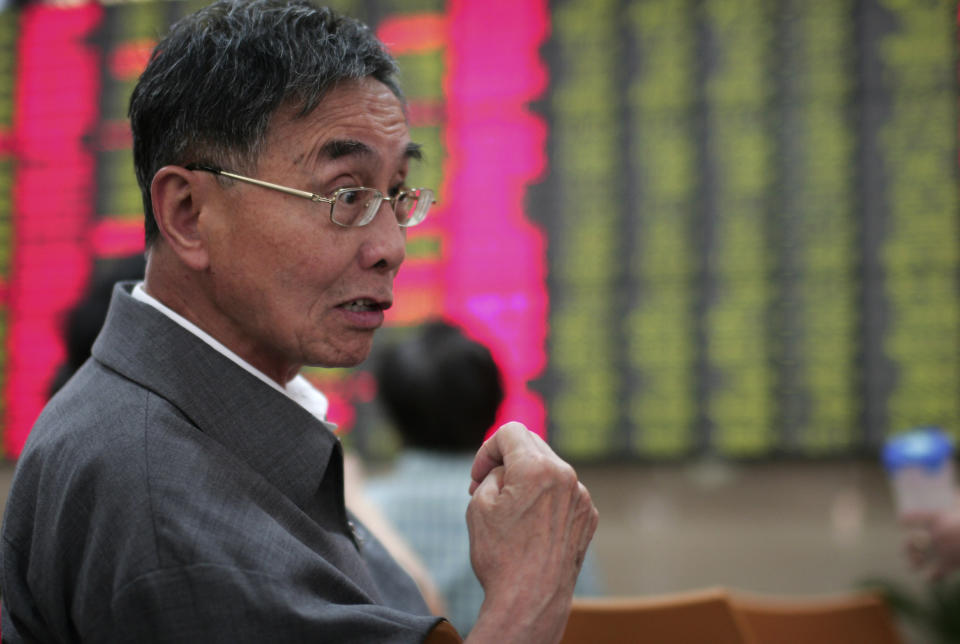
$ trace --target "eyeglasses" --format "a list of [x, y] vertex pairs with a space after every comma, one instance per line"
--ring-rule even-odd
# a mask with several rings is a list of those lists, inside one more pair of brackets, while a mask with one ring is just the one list
[[350, 187], [337, 189], [329, 197], [243, 176], [214, 167], [200, 164], [190, 164], [183, 167], [189, 170], [209, 172], [243, 182], [301, 197], [317, 202], [330, 203], [330, 220], [343, 227], [358, 227], [367, 225], [374, 219], [384, 201], [390, 204], [400, 227], [410, 227], [421, 223], [435, 200], [433, 189], [417, 188], [401, 189], [394, 197], [388, 197], [376, 189], [364, 187]]

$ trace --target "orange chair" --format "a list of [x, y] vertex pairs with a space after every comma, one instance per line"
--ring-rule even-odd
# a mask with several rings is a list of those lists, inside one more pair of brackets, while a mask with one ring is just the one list
[[607, 598], [575, 599], [561, 644], [685, 644], [758, 644], [744, 629], [731, 607], [727, 593], [721, 589], [704, 590], [642, 598]]
[[731, 597], [731, 605], [757, 644], [903, 644], [887, 605], [880, 596], [870, 593], [852, 593], [838, 596], [815, 598], [776, 598], [735, 592]]
[[424, 644], [462, 644], [462, 639], [454, 627], [448, 621], [442, 621], [434, 628], [424, 641]]

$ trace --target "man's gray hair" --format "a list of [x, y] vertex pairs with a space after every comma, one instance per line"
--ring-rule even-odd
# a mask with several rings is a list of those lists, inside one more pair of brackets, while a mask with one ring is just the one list
[[372, 77], [384, 83], [402, 100], [396, 80], [397, 65], [367, 25], [326, 8], [319, 8], [304, 0], [221, 0], [175, 23], [154, 51], [131, 96], [129, 112], [133, 134], [134, 164], [144, 203], [146, 238], [148, 248], [160, 234], [153, 216], [150, 189], [154, 174], [165, 165], [184, 165], [194, 162], [231, 166], [243, 172], [256, 162], [271, 117], [280, 106], [295, 105], [302, 115], [310, 113], [337, 82]]

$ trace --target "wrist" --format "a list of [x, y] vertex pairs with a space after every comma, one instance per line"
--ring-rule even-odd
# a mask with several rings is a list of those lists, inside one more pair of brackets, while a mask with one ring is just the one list
[[471, 644], [553, 644], [562, 637], [570, 609], [571, 598], [560, 592], [550, 593], [546, 596], [516, 585], [496, 592], [488, 593], [482, 605], [476, 622], [465, 642]]

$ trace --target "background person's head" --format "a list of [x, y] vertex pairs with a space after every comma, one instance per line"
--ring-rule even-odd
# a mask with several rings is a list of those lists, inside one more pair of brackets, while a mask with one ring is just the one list
[[134, 255], [100, 260], [94, 264], [93, 271], [82, 296], [67, 314], [62, 324], [62, 334], [66, 351], [65, 359], [58, 368], [49, 389], [51, 396], [59, 390], [90, 356], [92, 347], [105, 321], [115, 284], [120, 281], [142, 280], [145, 268], [145, 259], [142, 252]]
[[385, 347], [377, 355], [373, 368], [378, 387], [378, 399], [408, 447], [454, 452], [476, 450], [493, 424], [504, 395], [501, 373], [488, 348], [467, 337], [456, 327], [441, 321], [434, 321], [421, 325], [402, 341]]
[[339, 82], [372, 77], [387, 86], [398, 98], [403, 99], [395, 79], [397, 65], [368, 27], [360, 22], [302, 0], [221, 0], [176, 23], [166, 37], [158, 44], [131, 97], [129, 112], [134, 141], [134, 164], [145, 207], [145, 235], [148, 248], [160, 236], [152, 212], [151, 181], [162, 166], [204, 163], [252, 174], [271, 119], [280, 107], [292, 107], [303, 116], [310, 113]]

